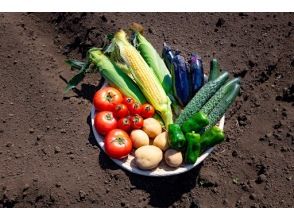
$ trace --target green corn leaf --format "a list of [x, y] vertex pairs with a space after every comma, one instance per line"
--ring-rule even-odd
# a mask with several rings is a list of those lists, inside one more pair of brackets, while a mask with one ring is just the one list
[[84, 78], [87, 72], [87, 70], [90, 64], [89, 60], [88, 62], [84, 64], [77, 74], [68, 82], [67, 86], [64, 91], [64, 93], [68, 92], [71, 89], [76, 87]]
[[111, 41], [114, 37], [114, 33], [110, 33], [112, 34], [107, 34], [106, 37], [107, 40]]
[[65, 63], [67, 63], [71, 68], [79, 70], [82, 69], [82, 68], [85, 64], [86, 63], [81, 61], [75, 60], [66, 60]]

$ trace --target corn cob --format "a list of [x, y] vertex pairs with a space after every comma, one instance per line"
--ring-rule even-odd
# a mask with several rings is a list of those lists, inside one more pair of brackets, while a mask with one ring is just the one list
[[123, 60], [127, 64], [130, 69], [134, 79], [137, 84], [146, 98], [153, 106], [159, 113], [162, 118], [164, 122], [166, 127], [173, 122], [173, 118], [171, 107], [171, 102], [153, 71], [146, 63], [143, 58], [137, 50], [129, 43], [127, 39], [126, 34], [123, 30], [116, 33], [112, 41], [115, 49], [114, 54], [119, 54], [119, 58]]
[[111, 62], [112, 62], [121, 70], [133, 80], [134, 80], [130, 70], [126, 64], [120, 62], [116, 62], [116, 61], [110, 58]]
[[172, 93], [172, 84], [171, 75], [163, 60], [152, 45], [147, 40], [145, 37], [133, 28], [134, 34], [133, 32], [134, 38], [134, 44], [137, 49], [138, 50], [145, 61], [154, 72], [156, 76], [159, 80], [167, 95], [173, 94]]

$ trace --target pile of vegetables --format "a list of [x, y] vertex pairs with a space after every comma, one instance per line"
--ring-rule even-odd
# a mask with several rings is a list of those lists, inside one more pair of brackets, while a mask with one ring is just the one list
[[155, 169], [163, 160], [170, 167], [175, 168], [185, 164], [194, 164], [202, 153], [208, 149], [224, 141], [224, 132], [216, 124], [233, 103], [240, 91], [240, 78], [229, 79], [229, 72], [220, 72], [220, 65], [216, 59], [211, 60], [208, 80], [206, 80], [202, 60], [198, 54], [192, 53], [188, 61], [164, 42], [162, 57], [144, 36], [142, 25], [132, 24], [129, 36], [123, 29], [114, 34], [109, 45], [103, 49], [93, 48], [88, 51], [88, 57], [86, 62], [72, 60], [66, 61], [70, 66], [80, 71], [69, 81], [66, 91], [75, 87], [85, 76], [93, 66], [107, 81], [109, 85], [97, 91], [92, 100], [96, 110], [94, 123], [96, 131], [105, 137], [105, 152], [111, 157], [122, 160], [134, 151], [135, 161], [138, 168], [146, 170]]

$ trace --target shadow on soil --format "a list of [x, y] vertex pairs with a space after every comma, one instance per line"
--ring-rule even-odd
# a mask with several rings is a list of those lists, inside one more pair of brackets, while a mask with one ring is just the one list
[[[188, 172], [174, 176], [164, 177], [149, 177], [133, 174], [129, 172], [125, 172], [129, 178], [132, 184], [138, 189], [146, 191], [150, 196], [149, 200], [149, 204], [154, 207], [169, 207], [173, 205], [176, 201], [180, 200], [183, 194], [191, 191], [196, 185], [202, 164], [194, 169]], [[198, 207], [198, 204], [191, 200], [190, 207]]]
[[[103, 85], [105, 81], [104, 78], [101, 78], [98, 85], [96, 87], [95, 85], [82, 83], [80, 89], [74, 88], [71, 90], [77, 95], [73, 96], [64, 96], [64, 99], [68, 99], [71, 97], [82, 98], [87, 100], [91, 102], [92, 104], [92, 100], [96, 91], [98, 91]], [[59, 76], [67, 85], [68, 81], [62, 76]]]

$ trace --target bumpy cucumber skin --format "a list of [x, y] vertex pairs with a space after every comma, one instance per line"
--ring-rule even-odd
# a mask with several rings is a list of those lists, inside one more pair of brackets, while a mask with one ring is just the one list
[[208, 81], [211, 81], [216, 79], [220, 74], [220, 66], [217, 60], [218, 59], [212, 59], [210, 63], [210, 71]]
[[235, 84], [240, 83], [240, 79], [238, 78], [236, 78], [231, 80], [221, 87], [209, 100], [201, 109], [200, 111], [206, 114], [207, 115], [211, 112], [216, 105], [224, 98], [226, 94], [231, 93], [234, 88]]
[[184, 109], [180, 115], [176, 120], [176, 123], [181, 125], [195, 113], [197, 113], [203, 106], [216, 92], [224, 83], [228, 80], [229, 76], [228, 72], [225, 72], [215, 80], [209, 82], [204, 85], [196, 94], [187, 105]]
[[221, 118], [229, 108], [234, 102], [239, 93], [240, 89], [240, 85], [236, 83], [233, 89], [233, 90], [222, 99], [211, 112], [208, 116], [209, 124], [206, 129], [206, 130], [209, 129], [215, 125]]

